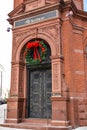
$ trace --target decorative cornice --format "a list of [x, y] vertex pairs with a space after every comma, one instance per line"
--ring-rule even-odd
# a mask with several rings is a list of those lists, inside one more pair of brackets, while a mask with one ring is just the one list
[[17, 62], [13, 61], [10, 63], [13, 65], [20, 65], [25, 66], [25, 63], [21, 62]]
[[73, 14], [81, 19], [83, 18], [83, 19], [87, 20], [87, 12], [86, 12], [82, 10], [77, 9], [77, 8], [74, 2], [72, 1], [74, 0], [68, 0], [70, 1], [66, 1], [63, 7], [61, 8], [66, 9], [66, 8], [73, 11]]
[[9, 18], [7, 19], [10, 24], [14, 24], [12, 23], [14, 22], [12, 17], [17, 17], [15, 16], [19, 15], [24, 12], [25, 8], [25, 5], [23, 3], [18, 6], [12, 11], [7, 15], [11, 18]]
[[70, 19], [69, 20], [74, 29], [82, 31], [84, 30], [84, 27], [80, 25], [78, 25], [75, 23], [73, 21], [71, 17], [70, 17], [66, 20]]
[[25, 8], [25, 5], [22, 3], [18, 6], [12, 11], [8, 14], [9, 17], [13, 17], [13, 16], [24, 12]]
[[51, 56], [50, 58], [53, 60], [59, 59], [64, 60], [64, 56], [62, 55], [58, 55], [60, 56]]
[[[36, 8], [36, 9], [25, 12], [24, 12], [25, 10], [24, 11], [25, 6], [26, 5], [22, 3], [22, 4], [17, 7], [10, 13], [8, 15], [10, 18], [8, 20], [12, 25], [13, 23], [13, 21], [19, 20], [25, 18], [33, 16], [40, 14], [42, 13], [40, 12], [45, 13], [49, 11], [52, 11], [53, 9], [57, 10], [56, 9], [58, 10], [58, 7], [60, 11], [62, 8], [62, 7], [61, 3], [57, 2], [58, 3], [50, 4], [40, 8]], [[23, 11], [24, 13], [20, 13]]]

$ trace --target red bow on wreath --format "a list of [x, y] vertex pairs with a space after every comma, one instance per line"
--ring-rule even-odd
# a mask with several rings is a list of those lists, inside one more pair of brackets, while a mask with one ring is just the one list
[[39, 46], [41, 49], [43, 54], [45, 52], [45, 48], [43, 46], [40, 42], [41, 41], [35, 41], [33, 42], [29, 42], [26, 46], [27, 51], [25, 51], [24, 55], [26, 56], [28, 49], [29, 51], [32, 47], [34, 50], [34, 60], [36, 60], [38, 58], [41, 63], [42, 60], [39, 53], [38, 48]]

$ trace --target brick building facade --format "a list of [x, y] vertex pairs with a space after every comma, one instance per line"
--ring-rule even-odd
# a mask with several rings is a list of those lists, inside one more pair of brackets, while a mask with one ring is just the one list
[[[14, 10], [9, 13], [9, 17], [8, 21], [12, 26], [13, 39], [12, 44], [12, 52], [11, 83], [10, 96], [7, 103], [7, 117], [5, 121], [7, 125], [19, 123], [22, 125], [23, 123], [27, 123], [29, 128], [34, 128], [38, 129], [38, 127], [42, 129], [44, 128], [53, 129], [51, 128], [64, 129], [71, 129], [71, 127], [75, 128], [81, 126], [87, 125], [87, 65], [87, 13], [83, 11], [83, 0], [14, 0]], [[36, 40], [43, 41], [47, 48], [47, 56], [49, 57], [46, 61], [42, 62], [38, 65], [32, 64], [34, 65], [27, 65], [26, 60], [24, 55], [24, 51], [27, 43], [31, 43]]]

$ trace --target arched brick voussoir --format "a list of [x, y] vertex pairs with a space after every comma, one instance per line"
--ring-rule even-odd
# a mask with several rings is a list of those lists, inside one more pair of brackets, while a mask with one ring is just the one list
[[[54, 41], [52, 37], [51, 39], [51, 37], [46, 35], [47, 34], [42, 35], [44, 34], [38, 34], [37, 38], [40, 38], [46, 41], [49, 45], [51, 49], [51, 56], [56, 56], [58, 50], [58, 46], [59, 45], [55, 44], [55, 38]], [[26, 37], [26, 38], [21, 41], [16, 51], [15, 59], [17, 62], [20, 61], [20, 57], [21, 51], [25, 44], [32, 39], [36, 38], [34, 37], [36, 36], [32, 36], [32, 34]]]
[[87, 43], [87, 35], [84, 39], [83, 46], [84, 46], [84, 48]]

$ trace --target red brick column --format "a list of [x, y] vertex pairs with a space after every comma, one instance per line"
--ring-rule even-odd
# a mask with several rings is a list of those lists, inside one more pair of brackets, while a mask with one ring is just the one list
[[67, 118], [68, 104], [68, 98], [67, 96], [63, 96], [62, 89], [63, 85], [62, 81], [63, 82], [62, 78], [62, 74], [63, 64], [62, 66], [63, 61], [62, 61], [61, 57], [54, 57], [56, 58], [52, 58], [52, 99], [51, 97], [52, 103], [52, 125], [64, 126], [68, 126], [69, 125], [68, 116]]
[[7, 103], [8, 101], [7, 106], [7, 118], [5, 122], [16, 123], [21, 122], [22, 119], [25, 114], [24, 113], [24, 106], [25, 108], [24, 104], [25, 106], [24, 100], [25, 102], [24, 93], [24, 78], [25, 80], [24, 75], [25, 72], [24, 65], [23, 63], [19, 64], [21, 63], [12, 63], [11, 83], [10, 98], [9, 96]]

